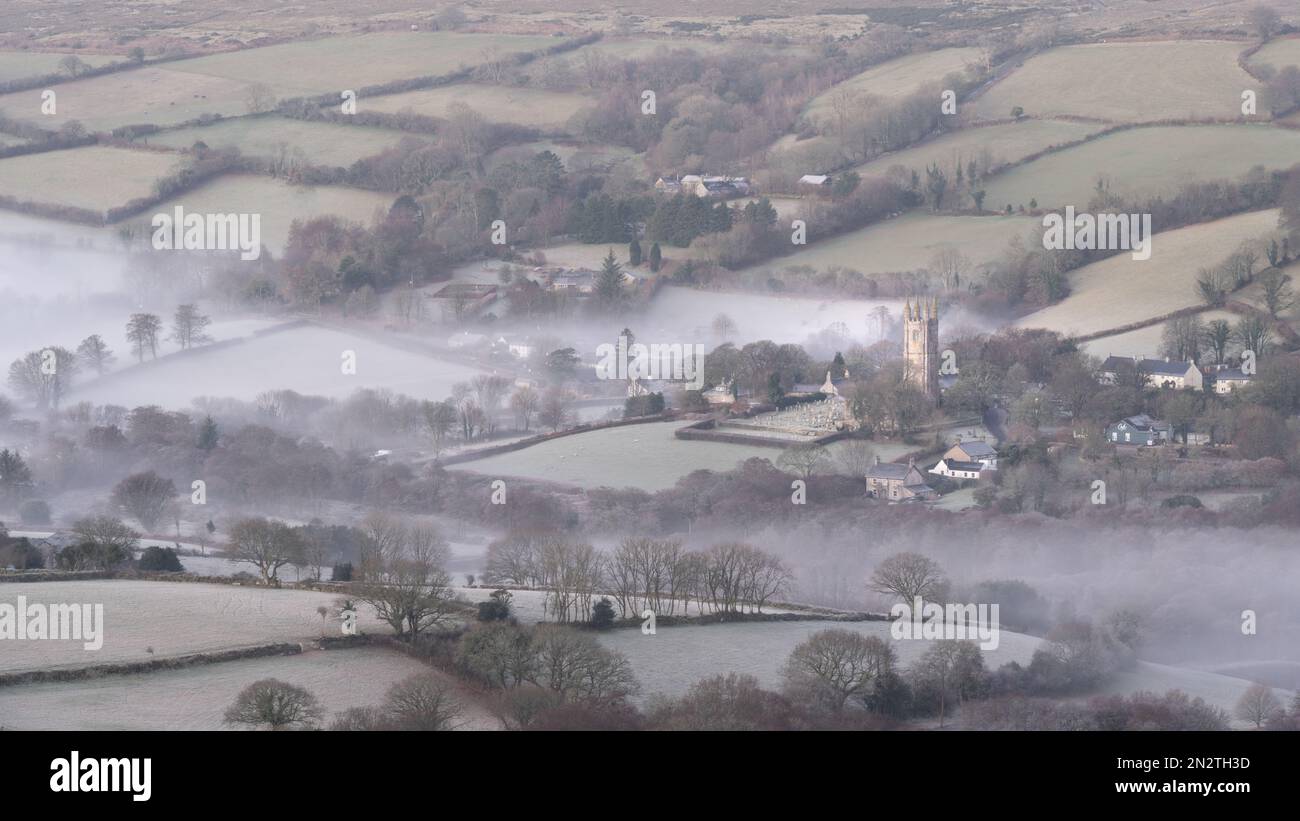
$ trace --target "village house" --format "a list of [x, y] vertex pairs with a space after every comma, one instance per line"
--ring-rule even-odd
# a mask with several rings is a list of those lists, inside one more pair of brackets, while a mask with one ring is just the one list
[[595, 291], [595, 272], [586, 270], [560, 270], [548, 274], [547, 289], [554, 292], [564, 292], [573, 294], [588, 295]]
[[943, 454], [942, 459], [956, 462], [977, 463], [985, 470], [998, 470], [998, 455], [996, 450], [986, 442], [977, 440], [956, 443]]
[[1106, 439], [1115, 444], [1126, 444], [1144, 446], [1153, 446], [1171, 441], [1171, 427], [1167, 422], [1155, 420], [1144, 413], [1126, 418], [1108, 427], [1106, 431]]
[[830, 175], [821, 175], [807, 174], [800, 177], [797, 184], [800, 189], [810, 191], [824, 191], [829, 189], [832, 184], [832, 179]]
[[944, 457], [927, 472], [954, 479], [980, 479], [983, 473], [988, 470], [981, 462], [973, 461], [964, 461], [953, 458]]
[[889, 462], [881, 462], [877, 455], [875, 463], [866, 473], [866, 490], [868, 496], [893, 502], [916, 500], [932, 500], [938, 498], [938, 493], [926, 484], [923, 475], [912, 460], [905, 465]]
[[1168, 358], [1162, 359], [1116, 356], [1110, 356], [1103, 362], [1099, 381], [1103, 384], [1115, 384], [1123, 371], [1128, 368], [1135, 368], [1138, 372], [1147, 376], [1149, 384], [1155, 387], [1179, 389], [1186, 388], [1201, 389], [1203, 385], [1203, 374], [1197, 365], [1193, 362], [1172, 361]]
[[1215, 394], [1224, 395], [1229, 394], [1248, 384], [1254, 379], [1253, 375], [1244, 373], [1240, 368], [1226, 368], [1213, 372], [1210, 376]]
[[723, 199], [749, 195], [753, 188], [746, 177], [685, 175], [658, 178], [653, 187], [657, 192], [671, 195], [681, 193], [690, 194], [698, 197]]

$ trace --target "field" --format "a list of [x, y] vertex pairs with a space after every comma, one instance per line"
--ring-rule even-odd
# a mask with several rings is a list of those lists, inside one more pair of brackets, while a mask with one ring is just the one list
[[1182, 183], [1212, 179], [1237, 179], [1257, 165], [1270, 169], [1288, 167], [1300, 160], [1300, 131], [1257, 125], [1213, 125], [1209, 126], [1153, 127], [1122, 131], [1040, 158], [987, 180], [988, 201], [996, 206], [1006, 203], [1022, 205], [1035, 198], [1041, 208], [1054, 208], [1072, 205], [1077, 209], [1087, 208], [1099, 178], [1104, 178], [1112, 192], [1129, 199], [1169, 194]]
[[0, 195], [93, 210], [101, 213], [108, 209], [151, 194], [154, 181], [167, 174], [179, 164], [179, 158], [170, 154], [100, 146], [90, 146], [66, 150], [23, 155], [0, 160]]
[[[893, 166], [900, 165], [923, 176], [925, 168], [936, 163], [951, 173], [958, 160], [964, 167], [972, 160], [985, 169], [1012, 162], [1052, 146], [1075, 141], [1098, 129], [1095, 125], [1053, 120], [1023, 120], [1018, 122], [968, 128], [952, 132], [910, 148], [884, 155], [854, 169], [861, 176], [883, 175]], [[1002, 203], [990, 196], [989, 202]]]
[[406, 135], [383, 129], [305, 121], [279, 117], [244, 117], [216, 123], [208, 126], [178, 129], [139, 138], [142, 143], [187, 149], [200, 140], [211, 148], [236, 147], [245, 156], [273, 156], [284, 146], [291, 150], [300, 149], [306, 161], [315, 165], [348, 166], [359, 159], [377, 154], [397, 144]]
[[[297, 642], [339, 632], [338, 622], [325, 622], [317, 612], [318, 606], [334, 607], [336, 594], [227, 585], [120, 580], [97, 580], [35, 583], [7, 583], [0, 590], [0, 600], [12, 604], [20, 594], [31, 603], [103, 604], [103, 647], [97, 651], [87, 651], [79, 641], [13, 641], [0, 656], [0, 672], [130, 662], [277, 642]], [[371, 632], [388, 630], [364, 607], [358, 615], [362, 628]]]
[[37, 122], [44, 128], [57, 127], [69, 121], [80, 121], [89, 131], [102, 131], [132, 124], [172, 125], [198, 118], [202, 114], [240, 115], [247, 112], [247, 94], [254, 84], [233, 82], [224, 78], [184, 72], [171, 68], [178, 63], [169, 63], [167, 68], [150, 66], [62, 83], [55, 88], [57, 107], [56, 114], [44, 115], [40, 112], [41, 97], [30, 92], [16, 92], [0, 96], [0, 112], [15, 119]]
[[565, 483], [589, 489], [600, 487], [634, 487], [652, 492], [671, 487], [680, 478], [698, 469], [729, 470], [748, 458], [777, 459], [780, 449], [755, 446], [681, 440], [674, 437], [673, 432], [685, 424], [678, 422], [657, 422], [606, 429], [561, 438], [516, 451], [462, 464], [456, 468], [491, 477], [516, 477]]
[[[232, 397], [248, 401], [267, 390], [290, 389], [306, 394], [342, 397], [362, 388], [387, 388], [423, 399], [440, 400], [449, 396], [454, 382], [467, 381], [478, 372], [459, 364], [437, 360], [365, 338], [323, 328], [302, 327], [263, 336], [231, 347], [179, 357], [161, 358], [74, 389], [75, 401], [113, 402], [132, 407], [154, 403], [171, 409], [184, 409], [195, 396]], [[356, 352], [356, 375], [341, 374], [341, 357], [344, 351]]]
[[935, 216], [918, 211], [848, 233], [812, 243], [804, 250], [754, 266], [746, 271], [778, 271], [789, 266], [809, 266], [818, 270], [840, 267], [870, 274], [911, 271], [927, 267], [936, 252], [946, 246], [956, 246], [975, 264], [991, 261], [999, 255], [1013, 237], [1024, 237], [1042, 223], [1039, 218], [1020, 216]]
[[1118, 122], [1144, 122], [1180, 118], [1235, 118], [1240, 116], [1241, 90], [1257, 87], [1258, 83], [1237, 65], [1236, 56], [1244, 47], [1242, 43], [1215, 41], [1162, 41], [1158, 42], [1123, 42], [1065, 46], [1034, 56], [964, 108], [963, 113], [981, 119], [1006, 119], [1017, 105], [1031, 118], [1069, 115]]
[[1278, 211], [1268, 210], [1248, 213], [1158, 234], [1153, 238], [1151, 257], [1147, 260], [1134, 260], [1129, 253], [1123, 252], [1070, 273], [1072, 293], [1063, 301], [1022, 318], [1015, 323], [1020, 327], [1041, 327], [1067, 334], [1084, 334], [1116, 327], [1197, 304], [1201, 301], [1195, 291], [1195, 282], [1199, 268], [1219, 263], [1243, 242], [1261, 238], [1276, 229]]
[[133, 223], [146, 229], [153, 213], [170, 212], [179, 204], [189, 213], [249, 213], [261, 215], [261, 241], [274, 254], [281, 254], [286, 245], [293, 220], [307, 220], [319, 216], [333, 215], [350, 221], [369, 224], [378, 209], [386, 212], [397, 195], [339, 186], [296, 186], [268, 177], [248, 175], [225, 175], [158, 205], [143, 217], [134, 218]]
[[552, 129], [561, 128], [570, 117], [594, 102], [593, 98], [576, 93], [474, 83], [464, 83], [376, 97], [358, 98], [358, 111], [376, 111], [392, 113], [409, 110], [419, 114], [434, 117], [445, 117], [455, 103], [465, 104], [489, 121]]
[[[243, 688], [259, 679], [276, 678], [305, 688], [319, 698], [327, 722], [344, 709], [381, 704], [387, 689], [407, 676], [431, 673], [452, 682], [419, 662], [392, 650], [365, 647], [342, 650], [312, 651], [300, 655], [241, 660], [145, 674], [0, 688], [0, 727], [12, 730], [69, 730], [114, 731], [231, 729], [223, 723], [223, 714]], [[465, 729], [497, 729], [498, 723], [461, 691]]]
[[218, 54], [63, 83], [57, 87], [57, 114], [46, 117], [39, 114], [40, 97], [24, 91], [0, 96], [0, 112], [24, 120], [39, 120], [47, 127], [75, 119], [91, 130], [106, 130], [129, 124], [175, 125], [205, 114], [238, 115], [249, 112], [250, 92], [264, 85], [276, 99], [354, 90], [388, 81], [448, 73], [460, 67], [554, 45], [554, 38], [526, 35], [489, 35], [397, 32], [368, 34], [303, 41]]
[[[8, 82], [14, 80], [63, 72], [59, 64], [69, 53], [0, 50], [0, 82]], [[125, 58], [109, 55], [83, 54], [74, 54], [84, 63], [96, 67], [123, 60]]]
[[[691, 685], [708, 676], [733, 672], [755, 676], [764, 688], [779, 689], [781, 681], [780, 670], [797, 644], [820, 630], [843, 629], [881, 638], [891, 643], [897, 653], [899, 666], [904, 667], [919, 658], [931, 644], [925, 640], [894, 640], [890, 634], [890, 624], [884, 621], [848, 622], [801, 621], [797, 622], [758, 622], [670, 627], [660, 627], [655, 635], [643, 635], [640, 630], [622, 629], [599, 634], [602, 644], [627, 656], [642, 686], [642, 701], [656, 692], [675, 697], [684, 694]], [[1028, 664], [1040, 640], [1034, 637], [1002, 630], [998, 649], [985, 651], [986, 664], [990, 669], [1012, 661]]]
[[[1114, 680], [1103, 688], [1103, 693], [1127, 695], [1143, 691], [1161, 693], [1177, 688], [1192, 697], [1199, 697], [1209, 704], [1220, 708], [1231, 714], [1239, 699], [1252, 684], [1249, 680], [1208, 672], [1145, 662], [1139, 662], [1136, 669], [1119, 673]], [[1279, 701], [1284, 704], [1288, 703], [1293, 693], [1276, 691]], [[1248, 729], [1249, 724], [1235, 719], [1231, 724], [1235, 729]]]
[[[1162, 334], [1166, 323], [1161, 323], [1151, 326], [1082, 343], [1080, 347], [1088, 354], [1104, 358], [1110, 355], [1132, 356], [1137, 355], [1155, 357], [1159, 354]], [[1211, 310], [1198, 315], [1198, 319], [1204, 323], [1220, 319], [1226, 320], [1233, 325], [1240, 319], [1240, 315], [1224, 310]]]
[[894, 59], [873, 67], [850, 79], [836, 85], [814, 98], [803, 111], [808, 120], [826, 122], [833, 117], [838, 100], [847, 99], [858, 101], [864, 98], [873, 97], [892, 102], [907, 97], [931, 83], [940, 83], [948, 74], [965, 72], [966, 67], [979, 59], [980, 48], [949, 48], [930, 52], [917, 53]]
[[562, 41], [549, 37], [533, 35], [463, 34], [448, 32], [384, 32], [302, 41], [206, 56], [168, 65], [174, 71], [249, 84], [262, 83], [270, 86], [277, 98], [343, 92], [395, 80], [445, 74], [459, 68], [506, 58], [513, 54], [551, 47]]
[[1283, 39], [1274, 39], [1253, 55], [1250, 62], [1254, 64], [1266, 64], [1278, 69], [1291, 65], [1300, 66], [1300, 38], [1294, 37]]

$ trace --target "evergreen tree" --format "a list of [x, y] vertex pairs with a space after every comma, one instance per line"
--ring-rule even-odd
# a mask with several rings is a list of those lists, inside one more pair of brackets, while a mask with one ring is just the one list
[[604, 308], [614, 308], [622, 302], [625, 295], [623, 282], [624, 276], [622, 265], [616, 260], [612, 247], [602, 262], [601, 271], [597, 274], [594, 288], [596, 298]]
[[650, 251], [649, 258], [650, 268], [652, 272], [658, 272], [662, 265], [662, 254], [660, 246], [658, 242], [654, 242]]
[[629, 247], [629, 264], [634, 267], [642, 265], [642, 249], [638, 239], [633, 239]]
[[218, 427], [214, 419], [210, 416], [205, 416], [200, 425], [198, 441], [198, 447], [203, 450], [210, 451], [214, 449], [217, 445], [219, 437], [219, 432]]

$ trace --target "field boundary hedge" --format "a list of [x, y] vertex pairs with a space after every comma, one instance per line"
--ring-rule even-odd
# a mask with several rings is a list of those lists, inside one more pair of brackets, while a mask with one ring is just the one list
[[192, 653], [174, 657], [153, 659], [141, 662], [124, 662], [93, 665], [67, 669], [37, 670], [9, 673], [0, 673], [0, 687], [41, 683], [79, 681], [110, 676], [139, 674], [254, 658], [296, 655], [303, 653], [303, 645], [295, 643], [280, 642], [213, 652]]

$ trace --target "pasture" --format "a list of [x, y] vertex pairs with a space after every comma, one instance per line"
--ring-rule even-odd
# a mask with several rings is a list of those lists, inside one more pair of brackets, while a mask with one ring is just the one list
[[42, 76], [64, 72], [60, 64], [67, 57], [74, 56], [90, 66], [97, 67], [124, 60], [122, 56], [106, 55], [16, 50], [0, 50], [0, 82], [5, 82], [32, 77]]
[[[259, 337], [228, 347], [147, 361], [108, 377], [74, 388], [75, 401], [112, 402], [133, 407], [152, 403], [171, 409], [185, 409], [194, 397], [231, 397], [248, 401], [267, 390], [290, 389], [305, 394], [342, 398], [361, 388], [386, 388], [422, 399], [439, 401], [449, 397], [453, 383], [470, 380], [478, 372], [468, 367], [413, 353], [368, 338], [319, 327], [300, 327]], [[356, 357], [356, 373], [348, 376], [340, 372], [343, 352], [352, 350]]]
[[[1160, 350], [1161, 340], [1165, 324], [1163, 322], [1151, 326], [1082, 343], [1080, 346], [1086, 353], [1103, 358], [1113, 355], [1158, 357]], [[1209, 310], [1198, 315], [1198, 319], [1204, 323], [1222, 319], [1234, 324], [1240, 319], [1240, 315], [1224, 310]]]
[[[0, 660], [0, 672], [79, 667], [110, 663], [134, 662], [278, 642], [296, 642], [339, 633], [337, 617], [321, 618], [317, 607], [333, 608], [337, 595], [308, 591], [232, 585], [113, 580], [7, 583], [0, 590], [0, 601], [14, 605], [20, 594], [30, 603], [103, 604], [103, 647], [96, 651], [83, 649], [82, 642], [70, 640], [20, 641], [8, 643]], [[388, 631], [366, 607], [359, 610], [359, 622], [365, 630]]]
[[180, 164], [179, 158], [171, 154], [103, 146], [87, 146], [73, 149], [23, 155], [0, 160], [0, 195], [51, 204], [83, 208], [102, 213], [108, 209], [151, 194], [155, 180], [168, 174]]
[[291, 225], [295, 220], [306, 221], [316, 217], [333, 215], [348, 221], [369, 224], [377, 211], [387, 212], [396, 195], [340, 186], [297, 186], [269, 177], [241, 174], [221, 176], [155, 207], [145, 216], [131, 219], [132, 224], [147, 230], [152, 213], [171, 213], [178, 204], [188, 213], [240, 213], [261, 214], [261, 242], [274, 254], [281, 254], [287, 243]]
[[1062, 301], [1021, 318], [1014, 324], [1026, 328], [1045, 328], [1065, 334], [1085, 334], [1116, 327], [1202, 303], [1194, 287], [1200, 267], [1218, 264], [1244, 242], [1260, 239], [1276, 229], [1278, 210], [1252, 212], [1156, 234], [1152, 239], [1151, 257], [1146, 260], [1134, 260], [1129, 252], [1123, 252], [1070, 273], [1071, 294]]
[[1238, 66], [1236, 59], [1243, 46], [1242, 42], [1182, 40], [1172, 41], [1099, 43], [1058, 47], [1030, 58], [974, 100], [962, 106], [962, 113], [980, 119], [1007, 119], [1013, 107], [1022, 107], [1027, 116], [1040, 118], [1066, 115], [1113, 122], [1148, 122], [1168, 119], [1203, 118], [1235, 119], [1240, 115], [1241, 91], [1258, 87], [1257, 81]]
[[[225, 662], [150, 673], [0, 688], [0, 727], [12, 730], [134, 731], [151, 730], [231, 730], [222, 717], [242, 689], [260, 679], [275, 678], [307, 689], [320, 700], [326, 724], [347, 708], [380, 705], [388, 688], [410, 675], [425, 674], [437, 676], [456, 689], [456, 681], [396, 651], [375, 646]], [[464, 711], [461, 721], [465, 729], [497, 729], [500, 724], [461, 690], [457, 695]]]
[[873, 67], [843, 82], [837, 84], [813, 99], [804, 109], [803, 116], [814, 122], [827, 122], [833, 117], [837, 106], [851, 100], [856, 106], [860, 100], [875, 98], [888, 102], [898, 101], [920, 90], [930, 84], [940, 83], [949, 74], [966, 72], [967, 66], [979, 61], [981, 50], [977, 48], [947, 48], [935, 51], [915, 53], [894, 59]]
[[1277, 69], [1292, 65], [1300, 66], [1300, 38], [1294, 37], [1274, 39], [1267, 44], [1252, 56], [1250, 63], [1258, 65], [1270, 65]]
[[996, 206], [1008, 203], [1027, 206], [1032, 198], [1043, 208], [1057, 208], [1072, 205], [1079, 210], [1087, 207], [1099, 179], [1104, 180], [1111, 192], [1131, 201], [1172, 193], [1183, 183], [1216, 179], [1237, 179], [1257, 165], [1269, 169], [1286, 168], [1300, 160], [1300, 131], [1260, 125], [1209, 125], [1205, 126], [1162, 126], [1125, 130], [1037, 159], [989, 179], [985, 185], [989, 202]]
[[138, 141], [150, 145], [160, 145], [178, 149], [188, 149], [200, 140], [210, 148], [238, 148], [243, 155], [269, 157], [278, 155], [282, 148], [291, 152], [300, 151], [303, 159], [312, 165], [349, 166], [359, 159], [377, 154], [397, 144], [406, 134], [385, 129], [298, 120], [273, 116], [231, 118], [208, 126], [182, 128], [142, 137]]
[[955, 216], [935, 215], [916, 211], [848, 233], [813, 242], [801, 251], [744, 269], [745, 274], [776, 272], [791, 266], [806, 266], [822, 271], [835, 267], [856, 270], [866, 275], [912, 271], [928, 267], [936, 252], [947, 246], [956, 246], [976, 265], [991, 261], [999, 255], [1013, 237], [1024, 237], [1041, 224], [1041, 219], [1024, 216]]
[[1095, 125], [1053, 120], [1023, 120], [1018, 122], [967, 128], [951, 132], [909, 148], [883, 155], [852, 170], [863, 176], [883, 176], [892, 167], [901, 166], [922, 176], [926, 168], [934, 163], [946, 170], [951, 178], [959, 161], [964, 169], [972, 160], [984, 171], [1022, 158], [1053, 146], [1072, 142], [1098, 130]]
[[564, 41], [540, 35], [476, 34], [447, 32], [380, 32], [300, 41], [210, 55], [170, 64], [170, 70], [242, 84], [267, 84], [278, 98], [355, 90], [395, 80], [445, 74], [461, 68], [507, 59], [512, 55], [553, 46]]
[[593, 98], [577, 93], [474, 83], [464, 83], [376, 97], [359, 97], [358, 110], [394, 113], [408, 110], [426, 116], [446, 118], [455, 104], [466, 105], [487, 120], [553, 130], [561, 128], [573, 115], [594, 102]]

